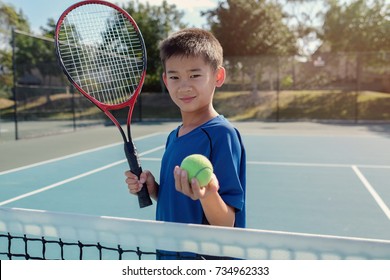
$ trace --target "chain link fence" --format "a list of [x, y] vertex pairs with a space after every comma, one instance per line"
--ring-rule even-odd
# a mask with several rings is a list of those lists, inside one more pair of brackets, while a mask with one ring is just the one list
[[[276, 121], [289, 120], [326, 120], [359, 122], [360, 121], [390, 121], [390, 53], [382, 52], [375, 53], [321, 53], [315, 54], [309, 59], [301, 59], [294, 57], [244, 57], [226, 58], [225, 65], [229, 74], [226, 82], [221, 91], [221, 95], [228, 92], [235, 97], [238, 107], [227, 108], [221, 103], [221, 107], [235, 113], [229, 116], [238, 119], [252, 119]], [[217, 99], [225, 99], [217, 95]], [[236, 113], [241, 111], [241, 115]]]
[[[390, 52], [377, 52], [375, 53], [314, 53], [311, 58], [259, 56], [253, 57], [225, 57], [225, 66], [227, 73], [227, 78], [224, 85], [215, 92], [214, 105], [218, 112], [233, 120], [286, 121], [304, 120], [309, 121], [340, 121], [356, 123], [361, 122], [383, 122], [390, 121]], [[63, 74], [57, 62], [53, 40], [34, 36], [16, 30], [13, 37], [14, 92], [12, 101], [0, 108], [0, 140], [7, 138], [20, 139], [76, 130], [88, 126], [110, 124], [105, 115], [72, 87]], [[180, 119], [180, 113], [163, 87], [159, 93], [142, 92], [133, 113], [133, 121], [157, 120], [162, 121]], [[118, 111], [117, 116], [125, 121], [125, 112]]]

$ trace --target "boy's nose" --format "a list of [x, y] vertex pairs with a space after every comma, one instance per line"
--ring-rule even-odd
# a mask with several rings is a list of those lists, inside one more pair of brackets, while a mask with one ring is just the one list
[[184, 81], [180, 84], [179, 91], [180, 92], [187, 92], [191, 91], [191, 88], [189, 84], [187, 83], [189, 82]]

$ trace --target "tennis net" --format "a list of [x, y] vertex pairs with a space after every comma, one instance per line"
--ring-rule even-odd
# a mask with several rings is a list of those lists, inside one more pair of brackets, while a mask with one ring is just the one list
[[[316, 259], [390, 259], [390, 240], [366, 239], [260, 230], [230, 228], [185, 224], [180, 224], [115, 217], [95, 216], [12, 208], [0, 208], [0, 259], [155, 259], [161, 250], [172, 252], [194, 252], [201, 260], [203, 255], [212, 256], [219, 256], [253, 260], [260, 259], [274, 260], [297, 259], [305, 260]], [[179, 258], [181, 253], [175, 253]]]

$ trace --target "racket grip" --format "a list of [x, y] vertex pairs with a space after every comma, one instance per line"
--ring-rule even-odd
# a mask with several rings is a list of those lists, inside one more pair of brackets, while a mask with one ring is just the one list
[[[139, 179], [142, 172], [142, 169], [138, 158], [136, 149], [132, 141], [128, 141], [130, 142], [125, 142], [124, 148], [127, 160], [128, 160], [130, 171], [134, 174], [135, 174]], [[143, 208], [149, 206], [153, 204], [151, 199], [147, 188], [146, 183], [145, 183], [141, 189], [137, 194], [138, 196], [138, 200], [140, 208]]]

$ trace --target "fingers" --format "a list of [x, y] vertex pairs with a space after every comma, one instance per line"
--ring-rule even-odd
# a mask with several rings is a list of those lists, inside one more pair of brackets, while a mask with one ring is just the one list
[[193, 178], [191, 181], [191, 187], [193, 194], [193, 199], [200, 199], [204, 197], [205, 193], [205, 188], [200, 187], [198, 180], [197, 180]]
[[139, 192], [143, 186], [146, 180], [146, 174], [142, 173], [140, 177], [140, 179], [138, 179], [138, 177], [130, 171], [126, 171], [125, 174], [126, 178], [125, 181], [128, 186], [129, 192], [133, 194], [135, 194]]
[[203, 199], [207, 197], [211, 194], [213, 193], [217, 193], [219, 189], [219, 183], [214, 173], [212, 176], [212, 178], [207, 186], [203, 187], [202, 188], [199, 184], [199, 181], [195, 179], [192, 180], [191, 185], [192, 190], [195, 198], [198, 199]]
[[176, 166], [174, 170], [175, 187], [177, 191], [182, 193], [194, 199], [193, 196], [193, 192], [191, 186], [188, 181], [188, 175], [186, 171], [177, 166]]
[[201, 187], [197, 179], [193, 178], [190, 183], [188, 179], [188, 175], [186, 171], [177, 166], [176, 166], [174, 170], [175, 186], [176, 190], [188, 196], [189, 197], [194, 200], [201, 199], [207, 196], [209, 193], [217, 191], [219, 187], [218, 182], [216, 179], [215, 175], [213, 175], [215, 179], [210, 189], [209, 186], [205, 187]]

